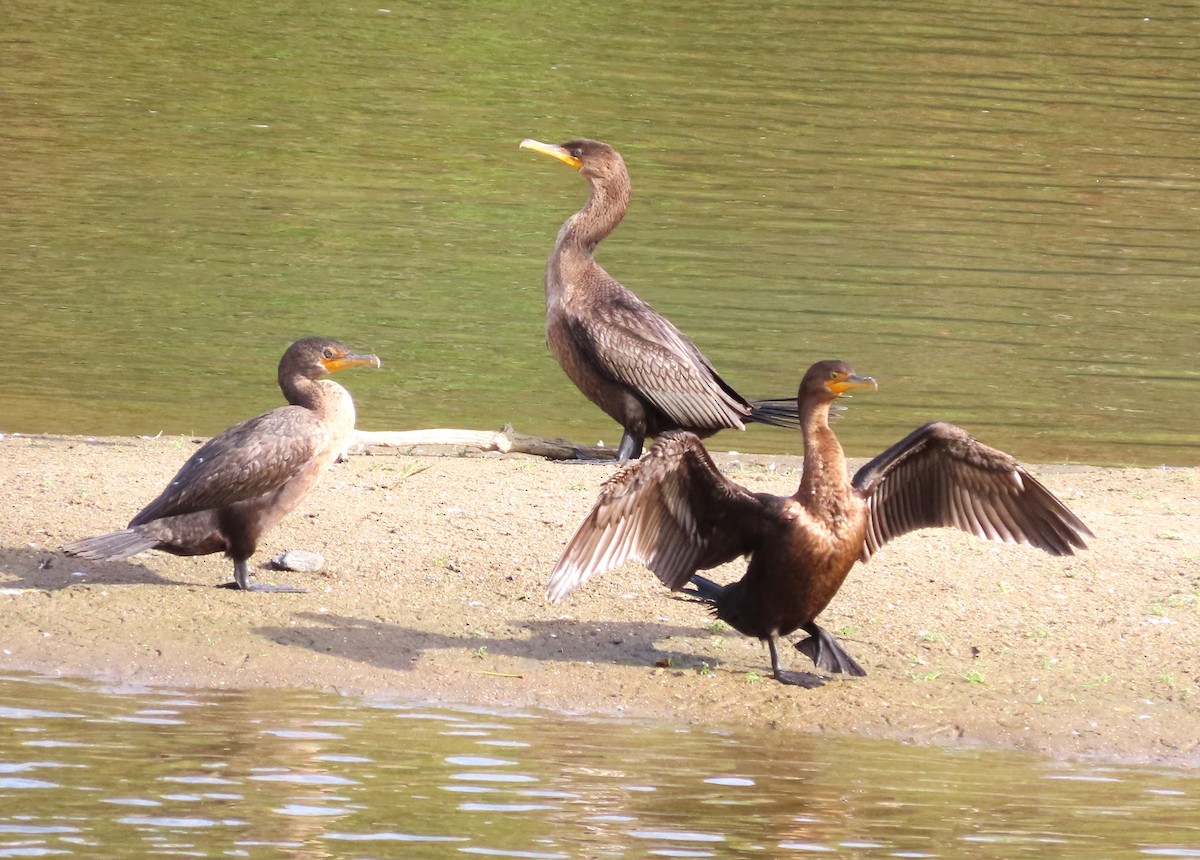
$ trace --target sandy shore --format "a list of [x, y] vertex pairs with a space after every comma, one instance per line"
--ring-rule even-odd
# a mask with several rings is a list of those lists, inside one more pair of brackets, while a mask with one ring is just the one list
[[[543, 594], [547, 573], [613, 467], [568, 465], [521, 457], [369, 453], [333, 467], [307, 502], [267, 537], [251, 564], [259, 577], [306, 586], [307, 594], [250, 594], [212, 587], [231, 578], [231, 563], [218, 556], [185, 559], [154, 552], [115, 564], [72, 560], [56, 550], [69, 540], [119, 528], [160, 489], [199, 442], [190, 438], [100, 439], [0, 436], [0, 603], [6, 619], [0, 666], [110, 681], [221, 687], [305, 687], [449, 702], [528, 706], [802, 732], [853, 734], [934, 744], [990, 744], [1045, 753], [1196, 766], [1200, 759], [1200, 469], [1113, 470], [1042, 467], [1033, 469], [1097, 534], [1089, 552], [1059, 560], [1027, 548], [986, 543], [951, 530], [903, 537], [857, 568], [821, 619], [868, 670], [869, 676], [805, 691], [772, 682], [763, 645], [713, 623], [701, 606], [666, 591], [651, 574], [634, 564], [595, 580], [562, 605], [548, 605]], [[796, 457], [719, 456], [730, 476], [756, 490], [790, 494], [798, 481]], [[271, 557], [294, 547], [324, 553], [324, 572], [278, 574], [262, 568]], [[795, 668], [812, 669], [808, 660], [788, 647], [784, 659]], [[737, 563], [714, 573], [720, 581], [742, 575]]]

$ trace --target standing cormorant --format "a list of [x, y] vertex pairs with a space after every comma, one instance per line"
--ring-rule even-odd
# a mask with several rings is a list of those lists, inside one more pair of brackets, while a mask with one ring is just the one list
[[748, 401], [724, 381], [701, 351], [669, 321], [605, 271], [594, 259], [595, 247], [619, 225], [630, 203], [631, 183], [623, 159], [609, 144], [581, 138], [556, 146], [526, 138], [519, 147], [543, 153], [577, 169], [591, 184], [587, 204], [563, 224], [545, 271], [548, 346], [566, 374], [587, 397], [624, 427], [618, 455], [622, 462], [640, 457], [646, 436], [657, 436], [669, 430], [686, 429], [704, 437], [724, 428], [741, 429], [749, 422], [795, 427], [798, 419], [789, 401]]
[[252, 583], [247, 563], [261, 538], [308, 495], [323, 473], [348, 446], [356, 416], [350, 393], [337, 383], [319, 377], [347, 368], [361, 366], [380, 367], [378, 356], [352, 353], [338, 341], [314, 337], [296, 341], [285, 351], [278, 368], [278, 383], [289, 404], [234, 426], [206, 442], [188, 460], [158, 497], [140, 511], [124, 530], [76, 541], [64, 547], [66, 554], [90, 559], [120, 560], [152, 548], [184, 557], [222, 552], [234, 560], [234, 587], [251, 591], [304, 591], [291, 586]]
[[[866, 561], [889, 540], [919, 528], [951, 526], [990, 540], [1027, 544], [1055, 555], [1072, 555], [1093, 533], [1010, 455], [979, 443], [959, 427], [945, 423], [925, 424], [860, 468], [851, 482], [841, 445], [827, 421], [831, 405], [844, 391], [876, 389], [875, 379], [858, 376], [845, 361], [823, 361], [809, 368], [799, 388], [798, 401], [805, 451], [801, 486], [791, 498], [752, 492], [723, 476], [693, 433], [670, 433], [661, 437], [645, 458], [615, 474], [603, 487], [594, 507], [567, 546], [548, 581], [548, 598], [556, 603], [593, 576], [632, 558], [643, 563], [674, 591], [691, 581], [697, 594], [712, 605], [714, 614], [740, 632], [767, 642], [774, 678], [789, 685], [815, 686], [824, 681], [820, 676], [781, 669], [776, 640], [801, 628], [810, 636], [795, 646], [824, 671], [862, 675], [866, 672], [815, 619], [837, 592], [856, 560]], [[751, 557], [742, 580], [721, 586], [695, 573], [747, 555]]]

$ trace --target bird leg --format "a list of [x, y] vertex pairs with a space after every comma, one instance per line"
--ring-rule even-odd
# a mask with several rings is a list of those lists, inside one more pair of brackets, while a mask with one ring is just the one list
[[275, 585], [255, 582], [251, 582], [247, 560], [239, 559], [234, 562], [234, 582], [221, 586], [246, 591], [280, 593], [306, 593], [306, 590], [295, 586], [284, 584]]
[[641, 457], [644, 443], [644, 436], [636, 435], [625, 429], [618, 451], [618, 462], [623, 464], [632, 459], [637, 459]]
[[781, 666], [777, 646], [777, 637], [771, 636], [767, 641], [774, 678], [781, 683], [811, 689], [824, 685], [826, 679], [816, 674], [802, 672], [784, 671]]
[[802, 627], [811, 636], [795, 644], [795, 648], [812, 659], [815, 665], [822, 670], [833, 673], [844, 673], [854, 676], [866, 676], [866, 672], [857, 662], [840, 644], [831, 633], [812, 622]]

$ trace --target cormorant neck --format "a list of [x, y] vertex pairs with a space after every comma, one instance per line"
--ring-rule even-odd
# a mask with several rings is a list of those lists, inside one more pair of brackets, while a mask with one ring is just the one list
[[831, 401], [808, 402], [800, 403], [800, 416], [804, 447], [804, 468], [801, 483], [795, 498], [812, 511], [832, 512], [839, 508], [841, 501], [850, 490], [850, 483], [843, 448], [828, 423]]
[[310, 378], [300, 373], [281, 374], [278, 381], [285, 398], [289, 404], [306, 408], [316, 411], [320, 410], [326, 394], [324, 387], [319, 381]]
[[560, 231], [557, 244], [561, 250], [574, 245], [590, 256], [599, 243], [616, 229], [627, 211], [631, 197], [631, 184], [626, 172], [622, 171], [604, 179], [589, 176], [590, 189], [589, 198], [582, 209], [566, 221]]

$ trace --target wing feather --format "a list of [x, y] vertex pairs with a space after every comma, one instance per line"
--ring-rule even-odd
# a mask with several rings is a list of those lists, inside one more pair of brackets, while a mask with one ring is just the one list
[[328, 442], [327, 433], [308, 409], [286, 405], [235, 426], [212, 438], [193, 454], [158, 497], [147, 505], [130, 523], [131, 527], [157, 519], [225, 506], [254, 498], [275, 490], [294, 477]]
[[743, 419], [751, 413], [752, 407], [726, 383], [699, 349], [668, 320], [639, 298], [622, 287], [620, 293], [603, 295], [603, 305], [593, 313], [573, 313], [571, 323], [578, 343], [588, 347], [596, 364], [613, 379], [631, 387], [682, 427], [743, 429]]
[[931, 527], [953, 527], [988, 540], [1029, 545], [1055, 555], [1072, 555], [1075, 549], [1087, 548], [1083, 538], [1094, 536], [1084, 523], [1010, 455], [978, 442], [963, 429], [947, 423], [931, 423], [919, 428], [862, 467], [854, 476], [854, 488], [867, 502], [870, 518], [862, 553], [864, 561], [888, 541], [913, 530]]
[[605, 483], [593, 508], [568, 543], [552, 573], [546, 592], [552, 603], [563, 599], [593, 576], [633, 559], [645, 565], [673, 590], [682, 587], [697, 570], [712, 567], [751, 552], [762, 534], [763, 509], [762, 499], [724, 476], [712, 461], [697, 436], [687, 432], [665, 433], [642, 459], [620, 471]]

